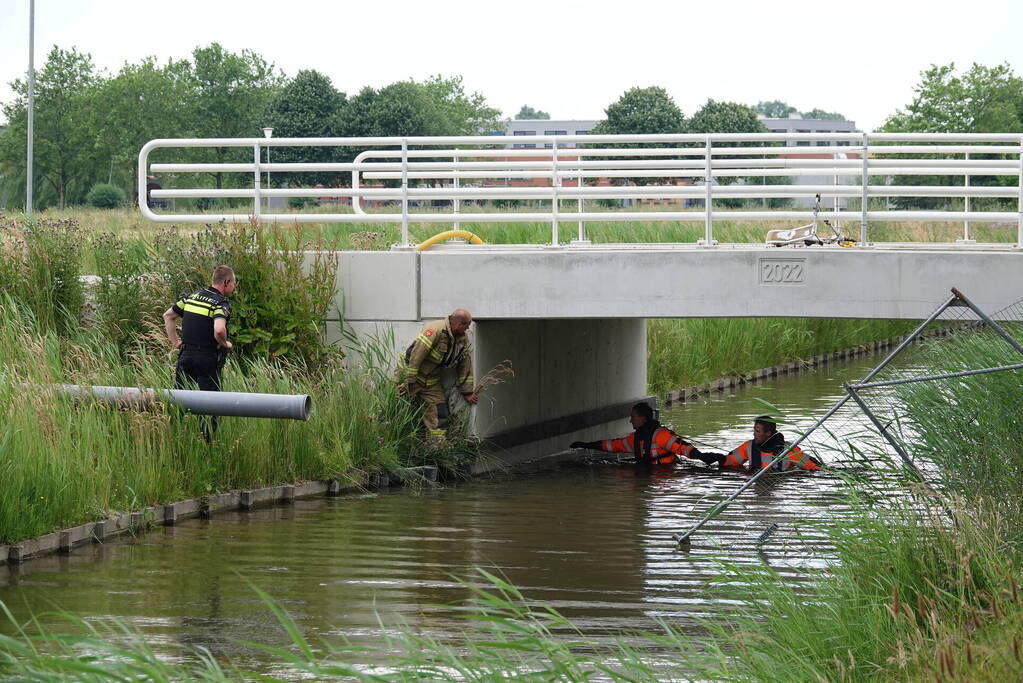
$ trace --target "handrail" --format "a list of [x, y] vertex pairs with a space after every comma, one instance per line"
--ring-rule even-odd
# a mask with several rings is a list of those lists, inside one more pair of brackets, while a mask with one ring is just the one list
[[[322, 222], [401, 223], [403, 246], [408, 246], [408, 223], [548, 221], [552, 226], [551, 245], [558, 245], [558, 221], [704, 221], [703, 245], [714, 246], [713, 227], [718, 220], [805, 220], [812, 217], [808, 200], [803, 210], [755, 211], [730, 208], [717, 200], [810, 199], [819, 194], [834, 207], [819, 217], [861, 220], [861, 245], [867, 245], [869, 222], [902, 220], [963, 221], [966, 241], [970, 241], [969, 222], [1015, 222], [1017, 248], [1023, 241], [1023, 134], [852, 133], [771, 133], [749, 134], [462, 136], [342, 138], [277, 138], [159, 139], [148, 142], [139, 153], [139, 187], [145, 187], [149, 174], [221, 173], [246, 176], [233, 188], [177, 187], [150, 191], [151, 199], [252, 199], [252, 212], [194, 213], [156, 212], [144, 201], [139, 207], [145, 217], [158, 222], [260, 221], [289, 223]], [[152, 151], [203, 147], [251, 148], [252, 163], [183, 163], [170, 160], [149, 164]], [[352, 162], [262, 162], [263, 148], [346, 147], [359, 149]], [[286, 212], [260, 208], [263, 199], [309, 197], [351, 200], [353, 213]], [[308, 172], [334, 173], [350, 187], [264, 186], [260, 177]], [[463, 203], [502, 200], [542, 202], [539, 212], [499, 210], [465, 213]], [[929, 197], [947, 200], [944, 210], [896, 209], [889, 205], [892, 197]], [[677, 206], [639, 211], [627, 209], [630, 202], [653, 200], [671, 202]], [[620, 200], [626, 207], [584, 206], [583, 200]], [[976, 203], [979, 198], [1015, 199], [1014, 206]], [[978, 176], [998, 176], [1000, 184], [977, 185]], [[901, 176], [919, 178], [922, 185], [891, 182]], [[388, 203], [369, 210], [364, 201]], [[777, 177], [795, 179], [793, 183], [770, 181]], [[573, 212], [563, 200], [578, 200]], [[428, 212], [416, 203], [433, 202]], [[539, 147], [521, 148], [526, 141]]]

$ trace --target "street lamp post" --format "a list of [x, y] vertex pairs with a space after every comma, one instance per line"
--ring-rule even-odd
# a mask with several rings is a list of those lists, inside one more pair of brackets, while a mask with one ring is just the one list
[[[271, 127], [263, 127], [262, 129], [264, 136], [268, 140], [272, 138], [273, 128]], [[266, 176], [266, 181], [267, 189], [270, 190], [270, 171], [267, 169]], [[267, 155], [267, 164], [270, 165], [270, 148], [268, 145], [266, 149]], [[270, 197], [267, 195], [267, 212], [270, 212]]]
[[27, 77], [28, 82], [27, 103], [26, 180], [26, 214], [30, 219], [33, 212], [33, 141], [35, 72], [34, 71], [34, 32], [35, 0], [30, 0], [29, 35], [29, 65]]

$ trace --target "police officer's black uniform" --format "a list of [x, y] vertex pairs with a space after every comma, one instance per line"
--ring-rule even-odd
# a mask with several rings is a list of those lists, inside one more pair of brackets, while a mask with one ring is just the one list
[[[181, 348], [175, 368], [175, 386], [179, 389], [189, 388], [188, 379], [204, 391], [221, 391], [221, 372], [227, 356], [227, 350], [219, 346], [214, 335], [214, 322], [217, 318], [230, 319], [230, 309], [228, 299], [213, 286], [201, 288], [177, 301], [172, 307], [173, 312], [182, 317], [181, 336]], [[216, 429], [215, 415], [208, 426], [206, 420], [202, 421], [204, 436], [209, 440]]]

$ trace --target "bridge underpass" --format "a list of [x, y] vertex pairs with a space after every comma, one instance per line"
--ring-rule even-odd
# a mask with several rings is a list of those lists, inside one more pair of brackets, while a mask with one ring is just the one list
[[[155, 211], [148, 201], [139, 208], [146, 218], [157, 222], [328, 223], [400, 226], [400, 242], [387, 252], [341, 252], [337, 280], [338, 302], [349, 328], [362, 335], [393, 335], [398, 352], [413, 339], [423, 322], [466, 307], [476, 318], [474, 359], [478, 374], [506, 359], [514, 364], [515, 380], [493, 387], [472, 415], [475, 432], [494, 441], [507, 461], [523, 460], [559, 450], [572, 440], [589, 440], [626, 431], [626, 407], [646, 393], [646, 319], [654, 317], [821, 317], [922, 319], [958, 287], [984, 310], [995, 310], [1021, 297], [1023, 267], [1023, 134], [797, 133], [530, 137], [528, 150], [513, 136], [405, 138], [204, 139], [151, 141], [139, 153], [139, 187], [146, 186], [150, 172], [182, 180], [149, 193], [154, 202], [212, 200], [220, 205], [210, 212]], [[851, 228], [855, 246], [768, 246], [761, 244], [718, 244], [713, 228], [718, 221], [809, 221], [803, 228], [816, 235], [818, 219]], [[449, 245], [418, 252], [410, 239], [409, 224], [464, 227], [472, 223], [550, 222], [548, 245]], [[594, 244], [588, 239], [587, 222], [703, 222], [702, 238], [691, 244]], [[878, 244], [870, 226], [895, 220], [962, 224], [962, 238], [954, 243]], [[269, 163], [269, 148], [337, 147], [339, 161], [311, 163]], [[241, 154], [229, 163], [163, 162], [175, 152], [206, 147], [237, 149]], [[314, 198], [330, 211], [270, 211], [263, 201], [272, 198]], [[1016, 242], [978, 245], [971, 227], [979, 223], [1001, 224]], [[821, 211], [764, 208], [769, 201], [821, 197]], [[306, 187], [289, 179], [308, 172], [336, 173], [331, 187]], [[203, 173], [237, 174], [223, 189], [186, 185]], [[562, 232], [568, 222], [574, 238], [566, 245]], [[148, 162], [152, 151], [158, 151], [162, 163]], [[328, 333], [336, 338], [338, 325], [328, 324]], [[495, 200], [515, 205], [501, 210]]]
[[[789, 317], [923, 319], [946, 298], [955, 285], [984, 310], [996, 310], [1019, 299], [1023, 290], [1023, 254], [1011, 246], [895, 245], [865, 249], [830, 247], [783, 249], [754, 245], [719, 245], [712, 249], [683, 245], [592, 245], [552, 249], [542, 245], [444, 245], [427, 251], [339, 252], [337, 289], [346, 324], [359, 335], [386, 337], [389, 330], [400, 348], [412, 340], [425, 320], [440, 318], [461, 306], [474, 314], [474, 363], [479, 375], [504, 360], [512, 361], [515, 379], [491, 388], [474, 412], [474, 427], [480, 436], [492, 438], [503, 459], [514, 461], [535, 458], [562, 449], [573, 440], [592, 440], [627, 431], [627, 406], [646, 395], [647, 377], [646, 319], [702, 317]], [[327, 325], [336, 336], [337, 323]]]

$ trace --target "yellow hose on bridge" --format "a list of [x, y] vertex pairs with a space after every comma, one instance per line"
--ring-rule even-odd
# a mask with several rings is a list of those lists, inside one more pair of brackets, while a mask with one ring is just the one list
[[484, 244], [483, 240], [473, 233], [463, 230], [449, 230], [433, 236], [429, 238], [417, 246], [417, 251], [423, 251], [442, 241], [454, 238], [463, 238], [468, 240], [473, 244], [481, 245]]

